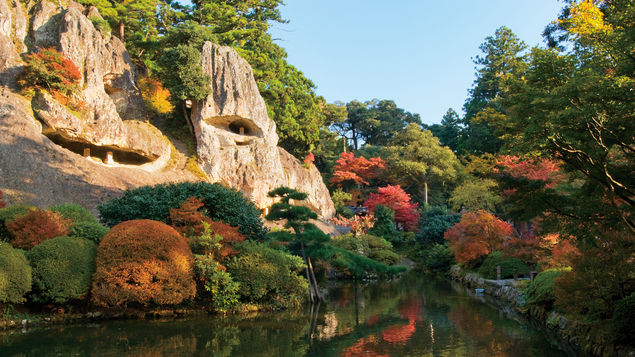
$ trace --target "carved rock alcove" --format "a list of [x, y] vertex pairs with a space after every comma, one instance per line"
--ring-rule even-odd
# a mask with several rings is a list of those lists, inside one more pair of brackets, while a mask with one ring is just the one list
[[204, 120], [205, 123], [216, 128], [219, 136], [224, 136], [224, 140], [220, 140], [222, 146], [243, 146], [248, 145], [255, 139], [263, 137], [263, 132], [253, 121], [239, 116], [216, 116]]

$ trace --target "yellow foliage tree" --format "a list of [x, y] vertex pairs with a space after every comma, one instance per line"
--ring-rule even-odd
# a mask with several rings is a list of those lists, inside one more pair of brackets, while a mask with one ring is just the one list
[[165, 115], [169, 113], [173, 110], [173, 105], [169, 102], [170, 94], [168, 89], [164, 88], [160, 82], [152, 78], [147, 77], [143, 77], [139, 79], [138, 83], [147, 111], [154, 115]]

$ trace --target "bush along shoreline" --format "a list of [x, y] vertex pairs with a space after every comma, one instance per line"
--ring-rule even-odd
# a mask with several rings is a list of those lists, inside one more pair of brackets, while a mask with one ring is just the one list
[[[148, 186], [126, 191], [122, 197], [113, 199], [99, 207], [103, 226], [85, 208], [71, 204], [59, 205], [46, 209], [24, 206], [0, 207], [0, 280], [0, 330], [24, 329], [40, 326], [121, 319], [176, 318], [207, 314], [232, 314], [299, 307], [320, 297], [316, 275], [321, 280], [327, 279], [326, 271], [334, 271], [337, 277], [389, 276], [401, 273], [406, 268], [395, 265], [399, 260], [390, 243], [382, 238], [368, 235], [348, 236], [336, 241], [307, 221], [315, 215], [304, 207], [282, 204], [273, 207], [271, 220], [288, 215], [286, 230], [270, 231], [264, 227], [260, 211], [238, 191], [217, 184], [199, 183]], [[269, 194], [295, 198], [307, 195], [283, 187]], [[365, 247], [361, 253], [357, 246]]]
[[553, 281], [563, 273], [557, 269], [552, 269], [542, 272], [531, 282], [526, 279], [521, 280], [507, 279], [502, 280], [486, 279], [478, 274], [467, 272], [458, 265], [452, 265], [444, 277], [453, 280], [466, 287], [473, 290], [479, 294], [486, 294], [498, 299], [511, 306], [516, 312], [534, 319], [557, 337], [559, 341], [565, 342], [591, 356], [604, 357], [614, 356], [621, 357], [635, 357], [635, 348], [628, 346], [617, 346], [608, 339], [605, 332], [597, 326], [572, 319], [553, 310]]

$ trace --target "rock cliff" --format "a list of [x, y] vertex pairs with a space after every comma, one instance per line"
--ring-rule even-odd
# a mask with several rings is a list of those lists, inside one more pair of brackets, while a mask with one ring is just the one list
[[[18, 0], [0, 0], [0, 187], [9, 203], [24, 203], [44, 207], [65, 202], [82, 204], [95, 212], [97, 204], [129, 188], [158, 183], [202, 179], [184, 168], [183, 157], [159, 130], [149, 123], [140, 93], [136, 86], [135, 69], [124, 46], [117, 38], [99, 32], [85, 15], [100, 16], [93, 7], [89, 10], [71, 1], [64, 7], [45, 0], [25, 5]], [[309, 193], [309, 199], [301, 203], [310, 207], [323, 217], [330, 217], [334, 212], [333, 205], [316, 167], [304, 168], [297, 159], [278, 147], [275, 123], [268, 118], [265, 104], [258, 91], [251, 68], [234, 50], [206, 43], [204, 49], [202, 66], [213, 79], [212, 95], [202, 101], [193, 103], [192, 116], [198, 143], [199, 163], [212, 182], [218, 182], [240, 190], [262, 209], [273, 203], [266, 193], [277, 186], [285, 185]], [[81, 114], [72, 112], [46, 92], [40, 91], [31, 99], [20, 96], [14, 80], [23, 65], [22, 57], [38, 48], [54, 47], [82, 70], [83, 84], [81, 94], [87, 105]]]
[[232, 49], [207, 42], [203, 45], [202, 58], [202, 67], [204, 72], [212, 78], [211, 93], [206, 99], [193, 103], [191, 117], [196, 132], [199, 162], [211, 180], [240, 190], [261, 208], [266, 208], [274, 202], [267, 195], [268, 191], [283, 185], [307, 193], [309, 198], [303, 202], [296, 202], [310, 208], [321, 217], [331, 217], [335, 211], [328, 191], [322, 180], [320, 173], [315, 166], [303, 167], [301, 162], [281, 148], [277, 147], [278, 138], [275, 124], [268, 116], [266, 106], [259, 92], [250, 65]]

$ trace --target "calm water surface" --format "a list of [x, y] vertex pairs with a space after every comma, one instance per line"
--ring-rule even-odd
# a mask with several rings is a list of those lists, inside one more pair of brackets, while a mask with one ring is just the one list
[[495, 301], [485, 301], [485, 297], [475, 297], [461, 287], [446, 280], [418, 276], [412, 273], [397, 281], [338, 285], [331, 287], [327, 303], [303, 310], [253, 314], [223, 318], [201, 317], [173, 320], [117, 321], [42, 329], [34, 328], [26, 332], [17, 331], [5, 334], [0, 345], [0, 357], [58, 356], [319, 356], [500, 356], [521, 357], [576, 356], [575, 352], [563, 350], [538, 330], [503, 306], [497, 306]]

